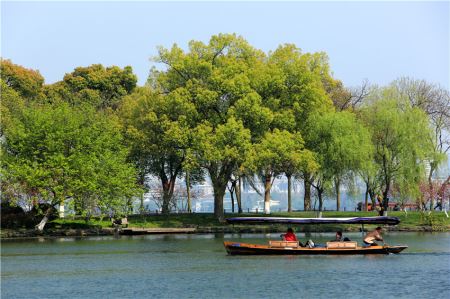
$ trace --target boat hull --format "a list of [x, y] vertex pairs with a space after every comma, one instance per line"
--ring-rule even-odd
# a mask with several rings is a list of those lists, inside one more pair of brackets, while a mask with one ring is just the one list
[[389, 246], [382, 246], [360, 247], [349, 249], [337, 248], [329, 249], [325, 247], [317, 247], [313, 248], [301, 247], [271, 247], [268, 245], [263, 245], [235, 242], [224, 242], [225, 248], [228, 254], [233, 255], [355, 255], [378, 254], [387, 254], [392, 253], [396, 254], [407, 248], [407, 245]]

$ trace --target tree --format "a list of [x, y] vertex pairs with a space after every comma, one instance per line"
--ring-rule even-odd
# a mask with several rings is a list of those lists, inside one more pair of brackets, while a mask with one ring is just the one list
[[[261, 97], [262, 106], [269, 108], [272, 112], [272, 122], [268, 125], [270, 129], [288, 130], [292, 133], [299, 132], [305, 141], [306, 148], [310, 148], [307, 132], [309, 126], [315, 126], [311, 121], [311, 116], [315, 113], [324, 113], [333, 109], [332, 103], [326, 89], [330, 86], [337, 84], [330, 74], [327, 56], [323, 53], [304, 53], [294, 45], [286, 44], [269, 53], [268, 57], [261, 63], [256, 63], [252, 70], [250, 76], [253, 87]], [[300, 172], [305, 184], [305, 210], [309, 210], [311, 206], [310, 191], [310, 174], [306, 169]]]
[[312, 150], [316, 153], [321, 166], [319, 171], [316, 175], [316, 183], [312, 185], [315, 186], [319, 195], [319, 204], [322, 208], [321, 198], [324, 188], [324, 184], [334, 182], [336, 197], [336, 209], [340, 211], [340, 187], [343, 180], [344, 176], [352, 172], [356, 172], [365, 166], [365, 161], [371, 160], [372, 150], [370, 136], [367, 130], [357, 120], [354, 114], [346, 111], [317, 115], [309, 135], [311, 140]]
[[223, 199], [227, 185], [234, 171], [242, 165], [246, 159], [251, 146], [250, 139], [250, 131], [243, 126], [242, 122], [230, 117], [225, 124], [214, 127], [206, 121], [196, 127], [196, 141], [195, 150], [199, 164], [208, 171], [214, 190], [214, 215], [222, 222], [224, 215], [223, 206]]
[[407, 101], [403, 98], [396, 98], [392, 93], [391, 89], [378, 90], [378, 94], [373, 95], [373, 101], [362, 109], [362, 119], [371, 132], [372, 140], [374, 147], [374, 159], [377, 170], [377, 178], [382, 189], [383, 205], [381, 213], [387, 209], [392, 184], [398, 185], [398, 189], [405, 194], [415, 195], [418, 191], [419, 182], [424, 174], [424, 161], [429, 157], [432, 145], [429, 141], [430, 131], [429, 123], [427, 117], [424, 112], [415, 107], [411, 107]]
[[136, 86], [137, 78], [133, 73], [131, 67], [127, 66], [122, 69], [117, 66], [105, 67], [100, 64], [94, 64], [87, 67], [78, 67], [71, 73], [65, 75], [63, 81], [58, 82], [45, 88], [48, 100], [57, 100], [69, 102], [73, 105], [78, 105], [82, 103], [89, 103], [99, 109], [111, 108], [115, 110], [119, 107], [122, 97], [132, 93]]
[[[220, 34], [212, 37], [208, 44], [192, 40], [189, 44], [189, 51], [185, 52], [175, 44], [170, 50], [163, 48], [159, 48], [159, 55], [154, 59], [165, 65], [167, 69], [162, 71], [153, 70], [148, 82], [149, 86], [163, 94], [168, 95], [175, 93], [184, 94], [194, 106], [198, 114], [197, 120], [198, 126], [196, 130], [198, 135], [215, 134], [220, 131], [232, 127], [238, 130], [234, 136], [245, 143], [239, 147], [235, 142], [230, 140], [231, 147], [240, 153], [244, 153], [247, 146], [245, 142], [247, 134], [242, 125], [232, 114], [229, 109], [238, 101], [253, 92], [251, 88], [248, 76], [249, 71], [260, 58], [262, 54], [249, 45], [244, 39], [233, 34]], [[223, 197], [227, 183], [242, 157], [229, 152], [219, 153], [215, 150], [211, 155], [204, 146], [215, 144], [223, 151], [227, 151], [226, 144], [222, 144], [220, 139], [203, 136], [203, 140], [198, 143], [196, 157], [201, 161], [200, 165], [209, 171], [213, 184], [215, 197], [215, 214], [219, 219], [223, 219]], [[229, 137], [223, 136], [227, 141]]]
[[[134, 180], [134, 168], [126, 162], [127, 149], [123, 147], [122, 140], [116, 121], [96, 113], [88, 107], [72, 108], [65, 104], [56, 107], [52, 105], [39, 105], [35, 104], [23, 109], [20, 114], [14, 116], [4, 129], [5, 137], [2, 147], [3, 162], [2, 167], [2, 177], [7, 181], [13, 183], [19, 183], [24, 193], [31, 194], [30, 200], [35, 203], [39, 201], [47, 202], [53, 207], [60, 206], [60, 215], [63, 216], [65, 200], [72, 199], [77, 208], [87, 213], [95, 212], [97, 208], [104, 212], [123, 212], [126, 207], [127, 201], [139, 192]], [[37, 229], [42, 230], [50, 209]]]
[[270, 191], [275, 179], [284, 172], [288, 168], [313, 170], [316, 166], [312, 153], [304, 148], [303, 139], [299, 133], [293, 134], [285, 130], [281, 131], [276, 129], [272, 132], [267, 132], [259, 143], [255, 144], [252, 153], [247, 162], [248, 168], [254, 171], [257, 175], [263, 179], [265, 192], [264, 195], [264, 212], [270, 215]]
[[432, 130], [429, 139], [433, 144], [433, 151], [431, 152], [427, 162], [429, 166], [427, 176], [428, 186], [430, 194], [435, 195], [430, 197], [430, 210], [434, 208], [434, 200], [437, 195], [433, 181], [433, 176], [440, 164], [446, 160], [450, 147], [450, 139], [449, 135], [450, 131], [450, 95], [449, 91], [436, 85], [427, 82], [423, 80], [416, 80], [405, 76], [394, 81], [391, 85], [395, 96], [401, 98], [407, 99], [412, 107], [416, 107], [421, 109], [428, 115]]
[[193, 129], [197, 115], [195, 107], [189, 100], [189, 95], [182, 88], [166, 95], [158, 94], [146, 87], [125, 98], [123, 105], [120, 112], [124, 126], [126, 139], [132, 149], [130, 158], [139, 170], [141, 184], [144, 184], [145, 178], [148, 174], [154, 175], [160, 179], [162, 187], [162, 212], [167, 215], [170, 211], [170, 201], [173, 196], [176, 180], [181, 175], [186, 162], [187, 151], [192, 147]]
[[0, 63], [0, 67], [1, 79], [7, 86], [13, 89], [18, 92], [21, 97], [28, 100], [32, 100], [38, 98], [41, 94], [44, 82], [44, 79], [38, 71], [27, 69], [19, 65], [14, 64], [9, 60], [1, 59]]

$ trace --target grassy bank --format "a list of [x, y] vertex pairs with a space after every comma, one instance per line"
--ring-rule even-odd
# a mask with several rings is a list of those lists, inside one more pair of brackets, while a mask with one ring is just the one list
[[[128, 217], [129, 227], [148, 228], [171, 228], [192, 227], [200, 229], [205, 228], [215, 228], [220, 231], [228, 230], [233, 231], [245, 230], [247, 228], [253, 230], [284, 230], [287, 226], [279, 225], [230, 225], [218, 222], [212, 214], [200, 213], [202, 214], [171, 214], [170, 216], [156, 215], [132, 215]], [[419, 212], [389, 212], [388, 216], [394, 216], [400, 218], [400, 224], [391, 228], [392, 230], [417, 231], [450, 231], [450, 218], [447, 218], [444, 212], [423, 213]], [[76, 220], [69, 217], [65, 219], [58, 219], [51, 222], [49, 227], [62, 229], [93, 228], [106, 228], [112, 226], [109, 219], [92, 219], [87, 222], [83, 220]], [[339, 229], [346, 231], [356, 231], [360, 229], [360, 225], [304, 225], [296, 228], [297, 231], [332, 231]], [[331, 212], [323, 212], [323, 217], [355, 217], [376, 216], [375, 212]], [[269, 216], [277, 217], [297, 217], [308, 218], [317, 216], [317, 212], [295, 212], [291, 213], [274, 213]], [[263, 214], [246, 213], [241, 215], [235, 214], [226, 214], [226, 217], [241, 216], [260, 216]], [[365, 226], [369, 229], [373, 226]]]
[[[129, 215], [128, 220], [128, 227], [161, 229], [168, 228], [195, 228], [197, 233], [257, 233], [282, 232], [286, 230], [287, 226], [278, 224], [274, 225], [232, 225], [218, 222], [212, 214], [203, 213], [199, 214], [173, 214], [169, 216], [159, 215]], [[115, 230], [108, 218], [92, 218], [88, 221], [69, 216], [64, 219], [57, 219], [48, 223], [42, 235], [50, 237], [57, 236], [74, 236], [107, 235], [115, 234]], [[450, 218], [446, 217], [444, 212], [423, 213], [419, 212], [389, 212], [389, 216], [394, 216], [400, 218], [400, 224], [395, 226], [385, 226], [386, 230], [393, 231], [450, 231]], [[295, 232], [331, 232], [339, 230], [346, 231], [360, 231], [361, 225], [326, 224], [328, 225], [294, 225]], [[9, 238], [25, 238], [39, 236], [31, 227], [15, 227], [6, 229], [2, 227], [0, 237], [4, 239]], [[328, 211], [322, 213], [322, 217], [355, 217], [376, 216], [376, 212], [338, 212]], [[306, 218], [317, 217], [317, 212], [300, 212], [288, 213], [274, 213], [269, 216], [276, 217], [297, 217]], [[243, 214], [226, 214], [225, 217], [242, 216], [260, 216], [264, 214], [247, 213]], [[377, 225], [365, 225], [365, 230], [373, 230]]]

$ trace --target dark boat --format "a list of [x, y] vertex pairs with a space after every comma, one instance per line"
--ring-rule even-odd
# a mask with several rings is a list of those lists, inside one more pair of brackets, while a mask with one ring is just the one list
[[[326, 246], [307, 247], [303, 247], [296, 241], [269, 241], [269, 245], [252, 244], [228, 241], [223, 243], [229, 255], [354, 255], [377, 254], [396, 254], [409, 247], [402, 245], [388, 246], [390, 245], [364, 247], [358, 246], [357, 242], [352, 241], [334, 242], [327, 242]], [[401, 221], [396, 217], [390, 217], [381, 216], [377, 217], [363, 217], [341, 218], [295, 218], [273, 217], [237, 217], [225, 219], [229, 224], [238, 224], [242, 223], [247, 224], [300, 224], [304, 225], [311, 224], [360, 224], [364, 227], [364, 224], [379, 224], [396, 225]]]
[[248, 224], [311, 224], [379, 224], [396, 225], [400, 223], [400, 219], [396, 217], [379, 216], [375, 217], [361, 217], [339, 218], [300, 218], [278, 217], [235, 217], [226, 219], [227, 223], [232, 224], [237, 224], [241, 223]]

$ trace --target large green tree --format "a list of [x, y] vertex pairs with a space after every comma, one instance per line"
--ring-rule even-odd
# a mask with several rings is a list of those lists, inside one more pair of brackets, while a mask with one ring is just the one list
[[[73, 108], [64, 103], [57, 106], [35, 104], [26, 107], [8, 120], [4, 128], [4, 140], [2, 140], [2, 178], [12, 184], [20, 184], [23, 194], [31, 194], [32, 203], [39, 201], [48, 203], [54, 207], [59, 206], [62, 217], [64, 212], [63, 208], [66, 201], [71, 198], [77, 209], [87, 213], [92, 212], [99, 207], [104, 213], [124, 212], [128, 202], [138, 191], [135, 182], [134, 168], [126, 162], [127, 150], [123, 145], [122, 137], [119, 128], [118, 121], [97, 113], [90, 107], [83, 107]], [[41, 231], [47, 220], [44, 216], [44, 221], [38, 227]]]
[[221, 124], [215, 127], [206, 121], [199, 125], [196, 129], [196, 138], [195, 151], [197, 155], [197, 160], [202, 167], [206, 169], [210, 177], [214, 191], [214, 214], [221, 222], [224, 216], [223, 203], [223, 198], [225, 194], [227, 185], [234, 171], [243, 165], [246, 160], [251, 147], [250, 136], [250, 131], [244, 127], [241, 121], [237, 121], [232, 116], [225, 124]]
[[165, 215], [170, 212], [169, 203], [173, 196], [177, 177], [182, 175], [187, 153], [192, 146], [193, 128], [197, 114], [195, 107], [189, 100], [189, 94], [183, 89], [176, 90], [166, 95], [153, 92], [146, 86], [126, 98], [121, 108], [121, 115], [124, 125], [126, 139], [132, 149], [130, 157], [139, 171], [139, 181], [143, 186], [147, 175], [158, 177], [161, 182], [162, 192], [162, 211]]
[[[198, 114], [196, 122], [200, 124], [197, 129], [197, 134], [202, 136], [202, 141], [197, 144], [196, 155], [202, 166], [208, 171], [213, 184], [215, 199], [215, 214], [217, 218], [223, 219], [223, 198], [227, 184], [233, 172], [237, 167], [247, 146], [245, 142], [247, 134], [241, 122], [237, 121], [230, 110], [237, 102], [254, 92], [250, 85], [249, 73], [251, 69], [262, 56], [262, 52], [256, 50], [247, 43], [244, 39], [233, 34], [220, 34], [212, 37], [207, 44], [197, 41], [191, 41], [186, 52], [176, 45], [170, 49], [160, 48], [158, 57], [154, 60], [165, 65], [167, 69], [160, 71], [154, 70], [149, 78], [148, 83], [151, 87], [165, 95], [169, 95], [174, 93], [186, 95], [194, 106]], [[223, 151], [227, 151], [225, 140], [219, 138], [225, 138], [230, 142], [232, 149], [236, 144], [236, 150], [240, 155], [228, 152], [218, 153], [216, 149], [212, 155], [210, 146], [214, 144]], [[205, 132], [212, 135], [216, 135], [228, 128], [235, 128], [237, 132], [229, 136], [204, 136]], [[245, 143], [240, 145], [228, 138], [234, 137]]]
[[[323, 53], [303, 53], [297, 46], [290, 44], [286, 44], [269, 53], [262, 63], [258, 62], [252, 70], [251, 75], [252, 86], [260, 96], [262, 105], [272, 111], [272, 121], [267, 126], [271, 129], [287, 130], [293, 133], [299, 132], [305, 142], [306, 148], [310, 148], [310, 142], [308, 132], [308, 128], [315, 125], [314, 119], [310, 116], [334, 110], [329, 91], [337, 90], [339, 85], [331, 76], [327, 56]], [[311, 174], [308, 169], [298, 170], [303, 179], [305, 188], [304, 209], [308, 211], [311, 207], [310, 188]], [[285, 172], [289, 180], [292, 175], [292, 169], [287, 168]]]

